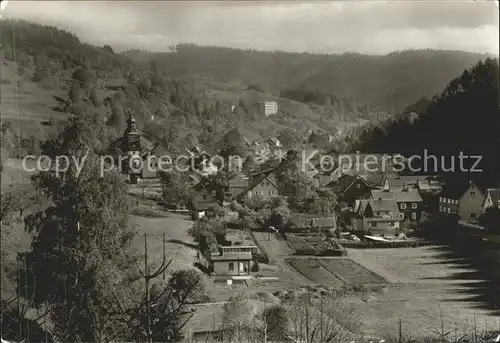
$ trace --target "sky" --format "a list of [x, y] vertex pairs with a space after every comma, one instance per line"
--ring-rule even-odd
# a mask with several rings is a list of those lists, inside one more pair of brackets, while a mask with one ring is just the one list
[[356, 52], [370, 54], [385, 54], [396, 50], [425, 49], [459, 50], [499, 55], [499, 16], [498, 3], [491, 1], [424, 1], [420, 0], [408, 1], [397, 0], [389, 1], [374, 0], [366, 1], [291, 1], [176, 1], [34, 1], [10, 0], [3, 13], [4, 18], [18, 18], [59, 27], [75, 33], [82, 41], [101, 46], [108, 43], [117, 51], [134, 48], [156, 51], [167, 51], [172, 44], [184, 43], [264, 50], [278, 50], [295, 52], [330, 53]]

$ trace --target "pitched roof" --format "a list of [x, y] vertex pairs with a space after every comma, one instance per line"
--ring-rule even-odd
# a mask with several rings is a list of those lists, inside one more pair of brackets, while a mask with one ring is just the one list
[[500, 188], [494, 189], [490, 188], [492, 189], [487, 189], [487, 195], [489, 195], [491, 199], [493, 204], [495, 205], [500, 203]]
[[422, 199], [418, 190], [419, 189], [409, 189], [405, 190], [400, 190], [394, 191], [395, 195], [395, 198], [396, 202], [422, 202]]
[[235, 180], [230, 180], [228, 183], [229, 188], [247, 188], [249, 185], [249, 180], [247, 179], [233, 179]]
[[225, 261], [246, 260], [252, 260], [252, 253], [250, 252], [227, 252], [222, 255], [218, 256], [211, 256], [211, 260], [214, 261]]
[[368, 202], [367, 206], [370, 206], [373, 211], [376, 212], [381, 212], [390, 211], [398, 213], [399, 211], [396, 201], [392, 199], [387, 199], [379, 200], [369, 199]]
[[377, 190], [371, 190], [371, 194], [373, 199], [390, 199], [395, 200], [395, 197], [394, 192], [389, 191], [379, 190], [375, 189]]
[[336, 218], [334, 217], [331, 217], [327, 218], [315, 218], [311, 220], [311, 226], [317, 228], [328, 228], [335, 227], [336, 225]]
[[371, 186], [363, 177], [356, 173], [345, 173], [336, 180], [331, 182], [325, 186], [329, 188], [330, 188], [336, 192], [343, 192], [347, 190], [356, 180], [360, 180], [369, 187], [371, 187]]
[[421, 175], [405, 175], [394, 174], [384, 177], [380, 186], [383, 186], [386, 180], [388, 180], [390, 185], [390, 189], [397, 189], [402, 188], [405, 184], [410, 187], [414, 186], [418, 183], [420, 184], [426, 182], [433, 179], [433, 176]]
[[402, 190], [392, 190], [388, 191], [380, 190], [372, 190], [371, 193], [373, 199], [394, 200], [397, 202], [421, 202], [422, 199], [418, 190], [416, 189], [407, 189], [406, 191]]
[[[269, 178], [269, 177], [274, 171], [274, 169], [270, 169], [266, 171], [255, 175], [248, 189], [249, 190], [253, 189], [255, 187], [263, 181]], [[274, 187], [279, 188], [272, 180], [269, 180], [269, 181]]]

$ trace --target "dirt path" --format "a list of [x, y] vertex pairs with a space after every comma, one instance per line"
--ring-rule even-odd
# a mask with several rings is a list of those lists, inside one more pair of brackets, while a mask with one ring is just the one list
[[[311, 285], [312, 281], [300, 274], [285, 262], [285, 259], [289, 258], [293, 253], [292, 249], [289, 246], [286, 241], [277, 239], [275, 235], [270, 235], [264, 232], [254, 232], [255, 239], [258, 241], [264, 253], [268, 256], [270, 263], [278, 267], [275, 275], [268, 275], [271, 276], [277, 276], [283, 281], [289, 281], [294, 284]], [[275, 274], [273, 273], [265, 273], [268, 274]]]

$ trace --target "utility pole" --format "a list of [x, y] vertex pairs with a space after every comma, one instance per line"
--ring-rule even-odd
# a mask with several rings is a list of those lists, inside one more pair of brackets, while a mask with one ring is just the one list
[[153, 334], [151, 324], [151, 306], [150, 291], [149, 289], [150, 285], [150, 281], [155, 278], [164, 273], [169, 266], [172, 261], [166, 262], [165, 253], [165, 243], [163, 246], [164, 248], [162, 265], [152, 274], [149, 267], [148, 257], [147, 234], [144, 232], [144, 248], [145, 252], [144, 263], [144, 271], [139, 270], [140, 273], [145, 282], [145, 287], [146, 317], [146, 335], [148, 343], [153, 343]]
[[197, 259], [200, 260], [200, 228], [199, 220], [198, 218], [195, 224], [197, 227]]
[[323, 296], [321, 293], [320, 304], [320, 338], [320, 343], [323, 343]]

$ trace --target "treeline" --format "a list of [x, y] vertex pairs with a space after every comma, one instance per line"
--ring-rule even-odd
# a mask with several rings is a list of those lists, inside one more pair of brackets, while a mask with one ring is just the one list
[[[384, 56], [373, 56], [357, 54], [330, 55], [322, 54], [271, 52], [214, 47], [199, 46], [191, 44], [179, 44], [169, 53], [151, 53], [150, 58], [164, 63], [170, 75], [174, 76], [194, 74], [220, 81], [238, 81], [248, 84], [259, 84], [268, 91], [276, 92], [286, 87], [315, 89], [344, 96], [352, 96], [360, 102], [386, 111], [401, 110], [423, 96], [430, 97], [444, 88], [448, 81], [460, 73], [465, 66], [473, 65], [487, 56], [477, 54], [453, 51], [417, 50], [397, 52]], [[134, 59], [134, 53], [126, 54]]]
[[386, 119], [390, 114], [384, 111], [376, 110], [367, 105], [358, 103], [354, 97], [350, 96], [340, 96], [336, 94], [330, 93], [315, 89], [299, 88], [292, 89], [288, 88], [279, 92], [280, 96], [305, 103], [312, 103], [326, 107], [326, 115], [331, 118], [348, 120], [355, 121], [360, 118], [370, 120], [377, 120]]
[[[441, 94], [434, 97], [430, 100], [424, 98], [409, 107], [399, 116], [382, 124], [361, 129], [350, 140], [351, 149], [369, 152], [392, 153], [401, 153], [407, 156], [415, 155], [422, 156], [427, 149], [427, 156], [432, 155], [438, 156], [439, 161], [444, 156], [445, 169], [452, 168], [451, 162], [454, 158], [454, 171], [446, 172], [441, 169], [440, 173], [447, 178], [475, 179], [491, 187], [498, 185], [500, 181], [500, 122], [498, 80], [498, 60], [487, 59], [464, 71], [461, 75], [453, 79]], [[459, 159], [460, 154], [467, 156], [480, 156], [480, 162], [474, 169], [482, 169], [480, 173], [471, 170], [476, 159], [464, 160], [464, 168], [470, 171], [461, 171]], [[433, 162], [429, 162], [429, 167], [434, 169]]]
[[0, 24], [0, 28], [4, 57], [8, 60], [13, 60], [15, 52], [16, 60], [22, 64], [28, 64], [33, 60], [38, 67], [53, 65], [53, 63], [58, 63], [66, 69], [68, 69], [78, 66], [83, 66], [89, 69], [100, 70], [119, 69], [122, 71], [130, 70], [133, 66], [127, 59], [120, 55], [115, 54], [109, 45], [101, 48], [95, 47], [81, 42], [75, 34], [50, 26], [46, 26], [20, 20], [3, 20]]

